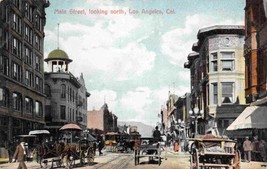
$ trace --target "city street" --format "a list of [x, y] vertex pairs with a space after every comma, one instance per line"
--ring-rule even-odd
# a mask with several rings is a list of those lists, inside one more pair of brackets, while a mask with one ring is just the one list
[[[73, 168], [80, 169], [133, 169], [131, 168], [138, 169], [149, 169], [153, 168], [162, 169], [189, 169], [190, 167], [190, 161], [189, 163], [190, 155], [187, 153], [177, 153], [169, 151], [167, 152], [162, 154], [162, 162], [160, 166], [158, 164], [156, 160], [148, 162], [148, 158], [144, 158], [141, 160], [139, 165], [135, 166], [134, 163], [134, 157], [132, 153], [118, 153], [104, 152], [103, 156], [98, 156], [98, 154], [95, 158], [95, 163], [91, 166], [87, 166], [81, 167], [77, 166]], [[267, 163], [259, 162], [254, 162], [246, 163], [242, 162], [241, 164], [241, 168], [244, 169], [267, 169], [266, 164], [267, 166]], [[13, 169], [17, 168], [18, 164], [19, 163], [6, 163], [4, 164], [0, 164], [0, 169]], [[29, 169], [40, 169], [40, 166], [35, 162], [27, 162], [26, 164], [28, 168]], [[50, 163], [47, 167], [48, 168], [52, 167]], [[62, 167], [58, 169], [63, 169], [63, 167]]]

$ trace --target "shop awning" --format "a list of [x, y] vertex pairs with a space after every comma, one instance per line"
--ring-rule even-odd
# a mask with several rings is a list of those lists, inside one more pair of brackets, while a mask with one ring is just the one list
[[267, 107], [265, 106], [250, 106], [246, 108], [236, 119], [227, 129], [228, 130], [248, 129], [253, 129], [251, 128], [258, 129], [263, 129], [267, 128]]

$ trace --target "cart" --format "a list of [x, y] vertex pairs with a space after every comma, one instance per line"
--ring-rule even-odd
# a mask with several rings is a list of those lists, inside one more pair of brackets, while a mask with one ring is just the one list
[[155, 141], [154, 138], [141, 138], [140, 141], [140, 143], [136, 142], [134, 153], [135, 166], [140, 164], [140, 158], [147, 157], [151, 160], [157, 159], [158, 161], [158, 165], [162, 164], [161, 163], [161, 148], [160, 143]]
[[213, 168], [219, 169], [217, 168], [224, 169], [240, 169], [240, 152], [235, 148], [236, 146], [236, 142], [232, 140], [224, 138], [192, 138], [188, 140], [194, 141], [193, 142], [191, 146], [190, 169], [215, 169]]

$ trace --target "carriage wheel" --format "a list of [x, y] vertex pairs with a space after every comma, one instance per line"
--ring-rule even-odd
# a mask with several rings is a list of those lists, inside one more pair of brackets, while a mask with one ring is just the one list
[[241, 154], [239, 150], [236, 150], [235, 155], [233, 159], [233, 163], [231, 164], [233, 164], [233, 168], [236, 169], [240, 169], [241, 167]]
[[198, 150], [197, 149], [193, 149], [191, 154], [190, 161], [190, 169], [198, 169], [199, 167], [199, 159]]

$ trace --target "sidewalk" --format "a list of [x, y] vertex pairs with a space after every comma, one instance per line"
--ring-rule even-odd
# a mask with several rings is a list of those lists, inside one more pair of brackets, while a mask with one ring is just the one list
[[241, 168], [244, 169], [267, 169], [267, 162], [260, 162], [252, 161], [248, 163], [246, 162], [241, 162]]
[[[4, 163], [0, 164], [0, 169], [16, 169], [18, 167], [19, 163], [17, 162], [13, 163]], [[25, 162], [26, 165], [28, 169], [40, 169], [40, 164], [39, 164], [36, 162]]]

